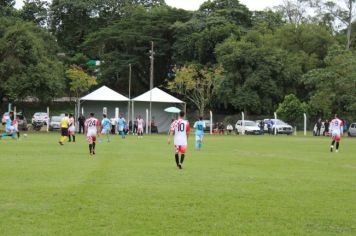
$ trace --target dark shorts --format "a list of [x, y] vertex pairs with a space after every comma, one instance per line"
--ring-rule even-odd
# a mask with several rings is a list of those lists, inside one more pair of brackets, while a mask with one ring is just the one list
[[61, 128], [61, 135], [64, 136], [68, 136], [68, 128]]

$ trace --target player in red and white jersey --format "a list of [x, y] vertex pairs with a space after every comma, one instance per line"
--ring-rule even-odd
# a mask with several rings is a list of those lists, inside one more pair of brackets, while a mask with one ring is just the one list
[[[168, 144], [172, 143], [171, 142], [171, 138], [174, 134], [175, 155], [175, 158], [178, 169], [182, 169], [182, 165], [184, 161], [185, 155], [187, 148], [187, 143], [190, 132], [190, 126], [188, 121], [184, 120], [183, 119], [185, 115], [185, 114], [182, 110], [179, 114], [178, 119], [174, 121], [171, 125], [170, 131], [170, 135], [168, 139]], [[179, 153], [181, 156], [180, 161], [179, 158]]]
[[141, 138], [139, 137], [143, 138], [143, 133], [144, 121], [140, 115], [139, 118], [137, 120], [137, 129], [138, 137]]
[[94, 117], [94, 113], [90, 113], [90, 117], [85, 121], [85, 127], [87, 139], [89, 146], [90, 155], [95, 155], [96, 137], [97, 139], [98, 132], [100, 129], [100, 121], [96, 118]]
[[335, 142], [336, 142], [336, 152], [338, 152], [339, 148], [339, 144], [341, 140], [341, 135], [343, 131], [343, 121], [336, 117], [338, 116], [336, 114], [335, 117], [330, 123], [330, 127], [329, 128], [332, 139], [331, 147], [330, 148], [330, 152], [333, 152], [333, 150]]

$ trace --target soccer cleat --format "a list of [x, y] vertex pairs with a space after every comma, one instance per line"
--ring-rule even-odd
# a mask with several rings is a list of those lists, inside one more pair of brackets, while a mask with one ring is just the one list
[[62, 146], [63, 146], [63, 144], [60, 140], [58, 143]]
[[333, 152], [333, 146], [330, 147], [330, 152]]
[[92, 153], [94, 156], [96, 154], [94, 150]]
[[334, 151], [337, 153], [340, 151], [338, 150]]

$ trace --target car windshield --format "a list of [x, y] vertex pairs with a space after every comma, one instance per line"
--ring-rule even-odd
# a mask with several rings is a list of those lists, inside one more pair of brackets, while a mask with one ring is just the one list
[[252, 121], [245, 121], [245, 126], [256, 126], [256, 123]]
[[281, 125], [288, 125], [286, 123], [280, 120], [272, 120], [276, 123], [274, 124]]
[[60, 122], [61, 121], [61, 117], [57, 116], [54, 117], [53, 118], [52, 116], [51, 121], [56, 122]]

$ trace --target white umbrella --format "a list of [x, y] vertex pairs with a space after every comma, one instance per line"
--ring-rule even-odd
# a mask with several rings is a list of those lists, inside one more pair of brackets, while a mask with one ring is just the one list
[[167, 108], [163, 111], [170, 113], [179, 113], [181, 110], [178, 108], [174, 107], [171, 107]]

